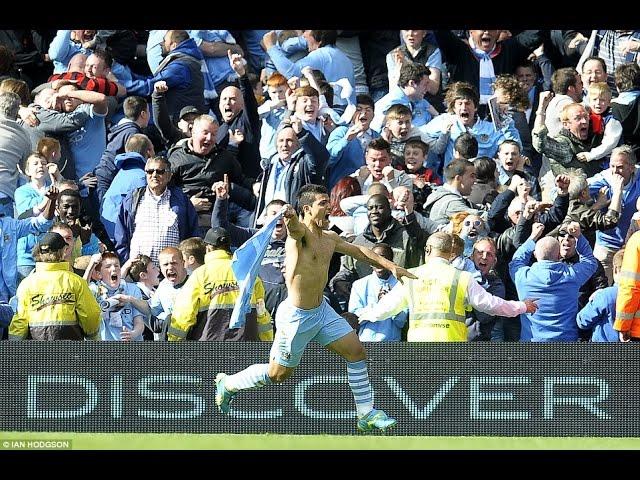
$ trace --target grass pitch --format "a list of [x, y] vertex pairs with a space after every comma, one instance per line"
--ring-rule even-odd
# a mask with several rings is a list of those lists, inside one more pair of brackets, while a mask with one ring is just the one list
[[[271, 434], [253, 435], [225, 434], [148, 434], [122, 433], [25, 432], [0, 432], [0, 451], [69, 449], [74, 450], [480, 450], [640, 450], [640, 438], [526, 437], [437, 437], [391, 436], [284, 435]], [[69, 445], [62, 448], [56, 445]]]

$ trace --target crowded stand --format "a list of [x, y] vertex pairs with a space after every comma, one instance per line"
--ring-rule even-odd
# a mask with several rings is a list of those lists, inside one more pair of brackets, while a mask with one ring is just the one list
[[[291, 272], [294, 228], [315, 218], [338, 247], [327, 257], [328, 273], [321, 297], [364, 342], [603, 342], [640, 341], [640, 53], [640, 30], [149, 30], [1, 30], [0, 35], [0, 227], [2, 234], [0, 273], [0, 339], [7, 340], [209, 341], [274, 341], [278, 308], [291, 309], [290, 286], [311, 271]], [[234, 270], [235, 252], [271, 221], [276, 222], [239, 326], [231, 314], [243, 295]]]

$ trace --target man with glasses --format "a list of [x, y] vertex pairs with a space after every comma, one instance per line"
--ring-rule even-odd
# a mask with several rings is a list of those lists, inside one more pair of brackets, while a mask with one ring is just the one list
[[163, 157], [152, 157], [146, 162], [145, 171], [148, 186], [138, 188], [128, 194], [123, 201], [116, 223], [115, 232], [116, 250], [122, 262], [141, 254], [148, 255], [158, 266], [158, 254], [166, 247], [175, 247], [184, 239], [198, 235], [198, 217], [195, 209], [189, 200], [179, 187], [168, 187], [171, 176], [170, 163]]

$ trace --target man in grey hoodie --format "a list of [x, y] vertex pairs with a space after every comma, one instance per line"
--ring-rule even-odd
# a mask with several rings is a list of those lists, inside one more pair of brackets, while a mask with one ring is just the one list
[[457, 159], [447, 165], [444, 170], [445, 181], [446, 183], [431, 193], [428, 197], [424, 205], [424, 212], [429, 214], [429, 218], [434, 222], [440, 225], [447, 224], [453, 214], [464, 211], [474, 214], [478, 214], [479, 210], [470, 202], [465, 198], [469, 195], [476, 180], [476, 173], [474, 164], [467, 160]]
[[23, 165], [31, 151], [31, 145], [29, 137], [25, 129], [16, 122], [20, 105], [20, 97], [12, 92], [1, 92], [0, 97], [0, 150], [2, 154], [0, 158], [0, 215], [9, 217], [13, 217], [14, 203], [13, 199], [18, 179], [18, 165]]

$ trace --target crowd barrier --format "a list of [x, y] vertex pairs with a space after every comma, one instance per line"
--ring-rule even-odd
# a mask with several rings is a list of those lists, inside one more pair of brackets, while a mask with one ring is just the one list
[[[65, 342], [1, 342], [0, 355], [0, 431], [151, 432], [216, 433], [357, 434], [354, 402], [348, 385], [345, 361], [317, 345], [310, 345], [293, 377], [283, 384], [245, 392], [235, 398], [229, 416], [219, 413], [214, 402], [214, 378], [218, 372], [234, 373], [254, 363], [267, 363], [269, 343], [187, 342], [183, 343]], [[397, 426], [388, 434], [439, 436], [578, 436], [639, 437], [640, 428], [640, 349], [637, 344], [553, 344], [405, 343], [401, 344], [366, 344], [376, 406], [399, 420]]]

